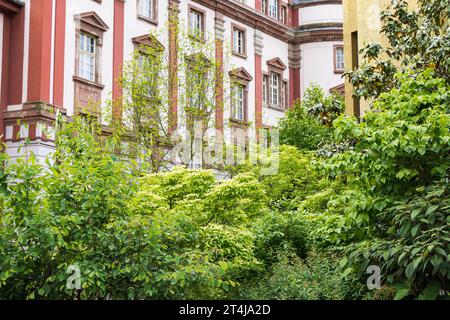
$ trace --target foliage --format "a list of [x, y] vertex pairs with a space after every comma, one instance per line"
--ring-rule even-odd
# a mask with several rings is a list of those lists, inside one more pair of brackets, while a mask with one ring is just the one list
[[281, 258], [279, 262], [272, 266], [272, 270], [263, 279], [243, 288], [241, 294], [248, 299], [300, 300], [337, 300], [345, 298], [345, 293], [343, 289], [343, 283], [339, 275], [335, 271], [333, 258], [327, 258], [323, 255], [312, 252], [306, 261], [294, 256], [285, 256]]
[[328, 204], [326, 215], [321, 215], [323, 233], [332, 243], [341, 244], [360, 242], [356, 247], [350, 246], [350, 265], [354, 263], [355, 271], [363, 272], [369, 263], [379, 264], [385, 273], [384, 280], [389, 284], [396, 284], [399, 291], [409, 293], [415, 298], [424, 290], [428, 292], [431, 285], [434, 289], [446, 287], [449, 278], [448, 267], [449, 244], [447, 235], [449, 230], [448, 191], [448, 176], [450, 165], [450, 138], [449, 87], [444, 79], [435, 78], [433, 70], [427, 70], [417, 75], [407, 74], [398, 75], [399, 88], [383, 94], [375, 103], [376, 111], [367, 113], [359, 124], [355, 119], [342, 117], [335, 122], [336, 134], [340, 141], [349, 140], [355, 141], [353, 148], [334, 155], [323, 163], [324, 170], [332, 177], [339, 180], [344, 186], [341, 192], [334, 196]]
[[393, 0], [390, 5], [381, 15], [381, 21], [383, 25], [381, 32], [384, 38], [388, 40], [388, 46], [384, 47], [377, 43], [370, 43], [360, 51], [364, 61], [360, 68], [347, 71], [345, 75], [354, 86], [354, 94], [359, 97], [376, 98], [382, 93], [397, 87], [398, 83], [395, 74], [399, 67], [407, 67], [419, 73], [426, 68], [432, 68], [435, 72], [437, 77], [443, 78], [448, 83], [450, 79], [450, 63], [448, 57], [450, 48], [449, 17], [450, 0], [418, 0], [418, 10], [413, 10], [408, 7], [408, 2], [404, 0]]
[[297, 101], [287, 113], [284, 118], [280, 119], [278, 126], [280, 130], [280, 143], [294, 146], [301, 150], [316, 150], [323, 144], [328, 142], [332, 136], [332, 122], [344, 111], [344, 103], [342, 97], [335, 94], [327, 96], [319, 85], [313, 84], [306, 89], [304, 96], [301, 102]]
[[312, 84], [306, 88], [303, 98], [301, 102], [301, 105], [309, 115], [316, 118], [320, 123], [329, 127], [331, 126], [333, 121], [344, 111], [344, 102], [343, 97], [335, 93], [327, 96], [321, 86], [317, 84]]
[[[95, 136], [96, 129], [75, 117], [74, 123], [66, 124], [58, 133], [58, 147], [53, 163], [48, 162], [46, 170], [32, 155], [7, 164], [2, 171], [2, 188], [0, 194], [2, 208], [0, 236], [0, 297], [5, 298], [32, 298], [123, 299], [166, 298], [214, 298], [226, 296], [232, 287], [238, 286], [240, 279], [260, 268], [261, 264], [255, 257], [255, 237], [245, 226], [265, 210], [264, 192], [251, 174], [238, 175], [235, 179], [217, 183], [211, 172], [180, 169], [171, 172], [151, 175], [136, 179], [125, 162], [111, 152], [116, 149], [113, 137], [104, 141]], [[81, 272], [81, 288], [74, 290], [67, 286], [68, 266], [78, 266]]]

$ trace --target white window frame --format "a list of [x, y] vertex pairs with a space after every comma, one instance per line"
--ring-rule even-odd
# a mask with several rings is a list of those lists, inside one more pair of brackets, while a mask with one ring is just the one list
[[280, 84], [281, 78], [279, 74], [275, 73], [271, 73], [270, 78], [270, 95], [271, 105], [275, 107], [279, 107], [280, 98], [279, 93], [280, 95]]
[[84, 32], [80, 32], [79, 55], [78, 76], [93, 82], [97, 81], [96, 80], [96, 67], [97, 63], [96, 59], [97, 49], [97, 41], [96, 37]]
[[264, 104], [267, 104], [268, 99], [266, 98], [268, 98], [267, 81], [269, 77], [268, 76], [264, 74], [263, 77], [263, 87], [262, 92], [263, 96], [263, 100], [262, 100]]
[[140, 15], [146, 18], [150, 19], [154, 19], [155, 14], [154, 9], [154, 1], [157, 1], [155, 0], [140, 0]]
[[278, 15], [279, 9], [278, 4], [278, 0], [269, 0], [269, 16], [275, 19], [278, 19]]
[[335, 70], [338, 71], [343, 71], [345, 67], [344, 56], [344, 47], [342, 46], [338, 46], [336, 47], [335, 48], [335, 63], [336, 61]]
[[233, 32], [233, 51], [237, 53], [243, 55], [246, 53], [245, 46], [245, 31], [234, 27]]
[[244, 121], [245, 119], [244, 112], [245, 114], [245, 86], [240, 84], [236, 84], [236, 87], [233, 89], [235, 90], [233, 108], [233, 119], [240, 121]]
[[189, 12], [189, 16], [190, 34], [196, 37], [203, 37], [203, 22], [204, 16], [203, 18], [204, 13], [203, 13], [192, 8], [191, 8]]

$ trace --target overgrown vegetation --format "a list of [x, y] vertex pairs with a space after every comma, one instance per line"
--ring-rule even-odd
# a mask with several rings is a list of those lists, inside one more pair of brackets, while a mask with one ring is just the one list
[[[115, 154], [121, 141], [116, 135], [101, 139], [98, 125], [76, 118], [57, 132], [57, 149], [53, 159], [44, 166], [29, 151], [26, 157], [12, 161], [4, 154], [0, 155], [5, 164], [0, 171], [0, 299], [31, 299], [291, 299], [448, 299], [450, 271], [450, 86], [443, 72], [445, 65], [404, 60], [407, 67], [392, 74], [392, 85], [373, 90], [373, 84], [365, 69], [357, 70], [362, 78], [361, 86], [376, 95], [372, 109], [360, 119], [341, 115], [342, 102], [334, 96], [326, 97], [320, 89], [313, 86], [302, 103], [296, 106], [280, 124], [282, 142], [279, 171], [273, 176], [262, 176], [260, 166], [243, 165], [235, 168], [232, 180], [217, 180], [211, 171], [176, 168], [169, 172], [146, 173]], [[412, 21], [437, 31], [443, 24], [437, 13], [448, 0], [421, 2], [420, 12], [412, 15], [403, 12], [403, 1], [394, 1], [386, 28], [398, 28], [398, 21]], [[368, 266], [378, 266], [381, 271], [381, 287], [372, 291], [366, 286]], [[67, 282], [75, 265], [81, 271], [80, 288], [74, 290]], [[417, 36], [397, 32], [398, 47], [405, 46]]]

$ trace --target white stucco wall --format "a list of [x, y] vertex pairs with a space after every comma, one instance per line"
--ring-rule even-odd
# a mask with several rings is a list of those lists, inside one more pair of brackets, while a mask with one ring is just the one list
[[299, 13], [299, 23], [302, 25], [317, 23], [336, 22], [343, 22], [343, 12], [342, 5], [321, 5], [319, 6], [309, 6], [302, 8], [300, 8]]
[[[287, 68], [284, 71], [282, 76], [284, 80], [288, 80], [288, 88], [289, 86], [289, 73], [288, 48], [288, 44], [280, 40], [265, 34], [263, 42], [264, 44], [262, 58], [262, 69], [263, 73], [268, 72], [268, 68], [267, 61], [276, 58], [280, 58]], [[284, 112], [279, 110], [274, 109], [263, 106], [263, 113], [262, 117], [263, 125], [272, 126], [277, 125], [279, 119], [284, 116]]]
[[327, 93], [333, 87], [343, 83], [342, 74], [334, 74], [334, 45], [342, 45], [342, 42], [319, 42], [317, 43], [310, 43], [301, 45], [301, 75], [300, 84], [302, 97], [306, 88], [312, 83], [318, 83]]
[[104, 2], [101, 4], [91, 0], [79, 0], [77, 1], [70, 1], [67, 3], [66, 18], [66, 31], [65, 54], [64, 94], [64, 105], [69, 116], [73, 115], [74, 109], [74, 82], [72, 77], [75, 75], [75, 63], [76, 39], [74, 15], [91, 11], [95, 11], [108, 26], [110, 28], [103, 34], [103, 41], [101, 61], [101, 82], [105, 87], [102, 92], [102, 106], [111, 95], [113, 76], [113, 32], [114, 28], [113, 21], [114, 6], [112, 4], [108, 5]]

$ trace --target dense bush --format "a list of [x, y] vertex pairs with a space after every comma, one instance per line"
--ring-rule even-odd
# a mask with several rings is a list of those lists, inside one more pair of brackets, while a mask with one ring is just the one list
[[280, 143], [283, 144], [294, 146], [301, 150], [314, 150], [318, 149], [320, 145], [329, 141], [332, 135], [332, 123], [344, 110], [343, 98], [335, 94], [327, 96], [320, 86], [314, 84], [306, 89], [304, 96], [301, 102], [297, 101], [293, 106], [279, 122], [280, 136]]
[[345, 284], [335, 269], [336, 261], [332, 258], [312, 252], [305, 261], [295, 256], [282, 256], [277, 263], [273, 265], [270, 271], [260, 281], [255, 281], [242, 289], [241, 295], [248, 299], [300, 300], [339, 300], [345, 298]]
[[[239, 281], [248, 274], [261, 268], [261, 264], [255, 257], [255, 237], [245, 226], [267, 210], [264, 192], [253, 175], [247, 174], [238, 175], [235, 179], [218, 183], [211, 172], [177, 169], [172, 172], [151, 175], [138, 179], [131, 175], [128, 165], [113, 155], [114, 146], [112, 138], [100, 143], [90, 127], [77, 120], [58, 133], [58, 149], [53, 163], [48, 163], [47, 168], [37, 163], [33, 155], [8, 163], [1, 172], [0, 285], [0, 298], [26, 298], [131, 299], [154, 298], [216, 298], [226, 296], [231, 287], [239, 285]], [[69, 266], [77, 266], [81, 273], [81, 289], [67, 288]]]
[[448, 289], [450, 240], [448, 236], [450, 229], [448, 202], [448, 177], [450, 165], [450, 89], [444, 80], [437, 77], [431, 69], [418, 75], [404, 74], [398, 76], [399, 88], [383, 94], [375, 103], [376, 111], [367, 113], [361, 122], [348, 118], [341, 118], [335, 122], [338, 139], [355, 141], [352, 149], [336, 154], [323, 163], [326, 170], [332, 177], [337, 177], [344, 187], [343, 192], [334, 196], [328, 205], [332, 210], [322, 219], [322, 232], [331, 242], [347, 244], [354, 243], [348, 248], [351, 253], [348, 261], [355, 271], [363, 272], [369, 264], [376, 264], [383, 268], [383, 282], [397, 287], [398, 298], [410, 293], [413, 298], [425, 292], [428, 298], [435, 298], [439, 289]]

